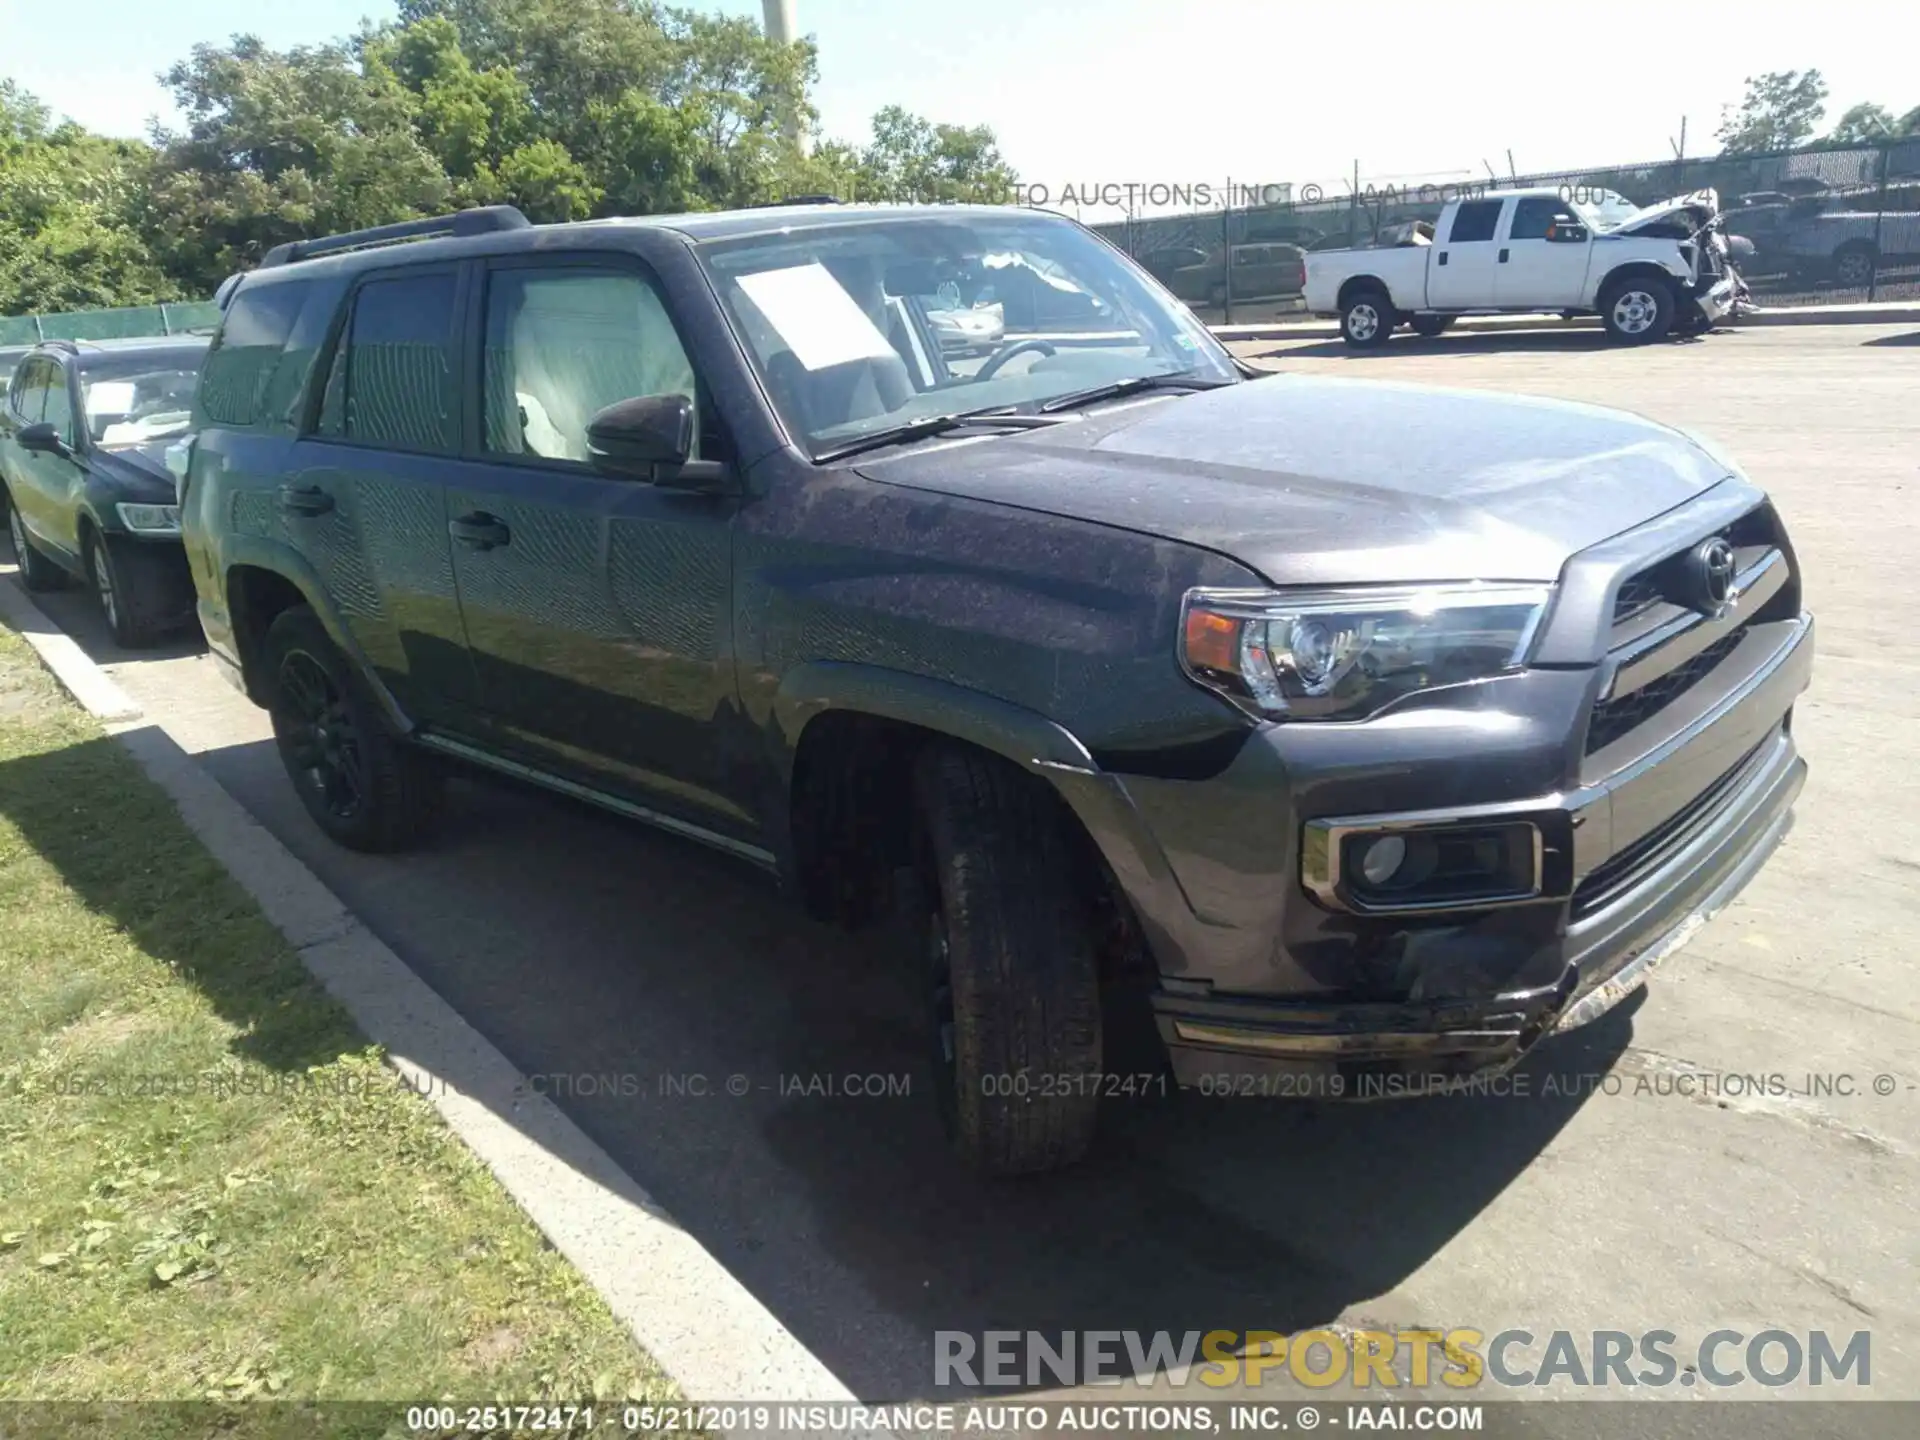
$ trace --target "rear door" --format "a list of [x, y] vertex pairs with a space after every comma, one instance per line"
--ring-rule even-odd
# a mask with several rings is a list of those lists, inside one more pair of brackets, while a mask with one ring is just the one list
[[1427, 252], [1426, 305], [1436, 309], [1492, 308], [1496, 303], [1497, 242], [1503, 211], [1511, 203], [1498, 198], [1458, 202], [1446, 235], [1438, 238]]
[[1566, 239], [1567, 234], [1584, 234], [1584, 225], [1566, 203], [1554, 197], [1530, 196], [1517, 199], [1506, 216], [1496, 260], [1496, 302], [1504, 307], [1535, 306], [1553, 308], [1578, 306], [1582, 301], [1587, 270], [1593, 247], [1589, 238]]
[[467, 267], [450, 264], [407, 267], [364, 275], [350, 294], [332, 353], [317, 420], [311, 433], [294, 446], [277, 501], [285, 532], [317, 574], [349, 631], [384, 683], [416, 721], [459, 725], [474, 701], [474, 678], [467, 656], [446, 528], [445, 479], [459, 449], [461, 426], [458, 333]]
[[467, 458], [448, 485], [447, 510], [465, 631], [487, 720], [505, 743], [540, 767], [729, 834], [754, 834], [753, 818], [726, 796], [718, 732], [736, 704], [730, 639], [731, 498], [606, 477], [590, 466], [585, 430], [594, 413], [617, 401], [646, 394], [685, 393], [697, 402], [701, 456], [723, 459], [724, 440], [652, 274], [631, 256], [598, 252], [504, 258], [489, 262], [472, 307], [472, 331], [481, 342], [468, 356], [472, 409]]

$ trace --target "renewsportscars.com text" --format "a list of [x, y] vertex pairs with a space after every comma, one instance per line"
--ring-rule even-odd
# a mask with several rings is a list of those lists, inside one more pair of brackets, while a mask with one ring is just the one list
[[1077, 1386], [1164, 1377], [1176, 1386], [1257, 1388], [1268, 1381], [1323, 1388], [1388, 1389], [1425, 1386], [1530, 1388], [1564, 1384], [1579, 1388], [1848, 1386], [1866, 1389], [1871, 1383], [1871, 1332], [1714, 1330], [1690, 1345], [1668, 1330], [1578, 1332], [1457, 1329], [1250, 1331], [935, 1332], [934, 1386], [997, 1387]]

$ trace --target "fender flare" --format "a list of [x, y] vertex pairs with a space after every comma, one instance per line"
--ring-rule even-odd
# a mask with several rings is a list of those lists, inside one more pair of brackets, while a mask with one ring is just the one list
[[[282, 541], [261, 536], [229, 535], [223, 539], [217, 559], [221, 602], [232, 622], [231, 576], [234, 568], [247, 567], [273, 573], [291, 584], [324, 625], [331, 639], [356, 669], [398, 735], [410, 734], [416, 727], [374, 669], [349, 630], [312, 564], [295, 548]], [[258, 703], [264, 703], [249, 682], [248, 695]]]

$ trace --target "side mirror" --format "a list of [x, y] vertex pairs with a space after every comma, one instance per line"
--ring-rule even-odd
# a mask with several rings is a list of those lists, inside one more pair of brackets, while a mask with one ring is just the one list
[[16, 434], [16, 439], [21, 448], [30, 452], [64, 455], [68, 453], [68, 449], [52, 423], [42, 421], [24, 427]]
[[1590, 238], [1588, 229], [1585, 225], [1560, 223], [1552, 226], [1545, 237], [1551, 242], [1558, 243], [1584, 243]]
[[614, 403], [597, 412], [588, 423], [587, 436], [592, 463], [600, 472], [618, 478], [636, 479], [656, 483], [669, 483], [687, 466], [694, 444], [695, 407], [691, 399], [682, 393], [635, 397]]

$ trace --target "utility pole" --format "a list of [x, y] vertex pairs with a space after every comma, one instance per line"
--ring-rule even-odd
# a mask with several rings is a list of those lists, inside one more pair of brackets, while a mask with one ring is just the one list
[[[768, 39], [779, 45], [792, 45], [798, 39], [798, 27], [796, 14], [797, 0], [763, 0], [764, 31]], [[802, 155], [810, 154], [810, 140], [802, 122], [797, 94], [789, 99], [783, 127], [788, 140], [796, 146]]]

